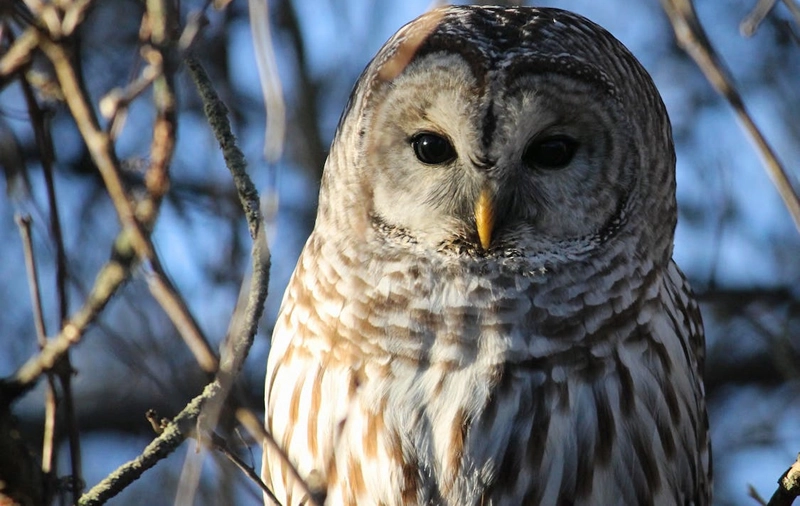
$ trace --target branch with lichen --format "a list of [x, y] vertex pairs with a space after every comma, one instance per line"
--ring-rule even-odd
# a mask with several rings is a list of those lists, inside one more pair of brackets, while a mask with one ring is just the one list
[[161, 434], [150, 443], [138, 457], [124, 464], [83, 495], [78, 502], [78, 506], [95, 506], [103, 504], [115, 496], [140, 477], [146, 470], [150, 469], [180, 446], [194, 431], [195, 423], [204, 403], [216, 395], [220, 388], [219, 382], [211, 382], [201, 394], [190, 401], [182, 411], [169, 423], [164, 426]]
[[781, 477], [778, 481], [779, 486], [766, 506], [791, 506], [795, 500], [800, 496], [800, 454], [798, 454], [797, 460]]

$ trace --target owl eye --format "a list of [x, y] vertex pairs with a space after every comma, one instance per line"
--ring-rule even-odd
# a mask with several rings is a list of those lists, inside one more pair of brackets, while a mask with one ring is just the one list
[[572, 160], [579, 145], [576, 139], [563, 135], [552, 136], [534, 140], [527, 146], [523, 154], [522, 159], [525, 164], [530, 167], [549, 169], [559, 169], [564, 167]]
[[423, 132], [415, 135], [411, 138], [411, 143], [416, 156], [422, 163], [436, 165], [445, 163], [455, 158], [456, 154], [454, 149], [448, 139], [439, 135], [428, 132]]

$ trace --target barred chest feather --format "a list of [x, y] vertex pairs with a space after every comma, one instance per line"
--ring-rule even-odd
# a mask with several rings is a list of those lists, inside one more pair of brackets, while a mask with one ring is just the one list
[[[705, 414], [692, 341], [702, 330], [682, 315], [691, 303], [674, 263], [662, 269], [618, 263], [570, 265], [569, 272], [535, 268], [513, 257], [490, 264], [476, 260], [439, 263], [421, 258], [409, 268], [408, 259], [385, 252], [380, 257], [348, 258], [312, 235], [287, 292], [273, 338], [267, 373], [268, 427], [303, 477], [319, 485], [326, 504], [706, 504], [708, 453], [695, 458], [697, 445], [707, 447]], [[265, 455], [265, 476], [283, 504], [301, 504], [307, 498], [278, 459]]]

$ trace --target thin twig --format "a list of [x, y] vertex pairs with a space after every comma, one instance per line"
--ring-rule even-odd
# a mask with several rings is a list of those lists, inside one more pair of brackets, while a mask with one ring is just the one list
[[72, 376], [73, 372], [69, 360], [69, 354], [67, 349], [61, 359], [64, 364], [56, 369], [62, 390], [64, 413], [64, 417], [70, 452], [70, 474], [69, 481], [73, 504], [76, 502], [82, 491], [84, 486], [82, 476], [82, 470], [80, 446], [80, 437], [78, 428], [74, 398], [72, 388]]
[[[251, 255], [253, 272], [249, 287], [247, 303], [240, 315], [239, 308], [232, 317], [227, 341], [223, 349], [220, 368], [217, 378], [222, 387], [217, 395], [207, 403], [198, 421], [198, 438], [204, 441], [208, 434], [212, 434], [223, 411], [229, 394], [253, 343], [267, 294], [269, 266], [269, 257], [263, 225], [261, 226], [253, 243]], [[193, 482], [184, 488], [190, 496], [197, 488]], [[184, 497], [182, 503], [189, 504], [193, 502], [191, 497]]]
[[103, 309], [120, 286], [130, 277], [132, 264], [135, 259], [128, 233], [124, 230], [116, 239], [112, 257], [99, 272], [94, 285], [84, 304], [62, 328], [57, 336], [49, 341], [41, 352], [27, 361], [11, 378], [0, 381], [0, 403], [9, 404], [15, 399], [32, 388], [42, 374], [51, 371], [73, 344], [78, 343], [88, 327]]
[[193, 12], [189, 13], [185, 27], [178, 40], [178, 47], [182, 55], [185, 55], [187, 51], [191, 48], [200, 30], [208, 24], [208, 20], [205, 14], [205, 12], [211, 3], [211, 0], [206, 0], [203, 6], [199, 9]]
[[115, 88], [108, 92], [99, 102], [99, 109], [101, 113], [108, 121], [106, 129], [112, 139], [115, 139], [122, 128], [123, 120], [131, 103], [150, 87], [161, 72], [161, 68], [151, 65], [147, 65], [142, 71], [140, 77], [127, 85], [125, 88]]
[[35, 329], [37, 336], [37, 342], [42, 349], [47, 343], [46, 330], [41, 302], [41, 296], [39, 288], [37, 269], [33, 249], [31, 234], [31, 220], [30, 216], [16, 214], [15, 219], [22, 239], [24, 256], [33, 312]]
[[788, 175], [771, 147], [752, 119], [744, 104], [743, 100], [735, 86], [732, 79], [711, 45], [697, 16], [691, 0], [661, 0], [662, 6], [671, 22], [679, 44], [694, 60], [716, 91], [726, 99], [733, 108], [744, 128], [755, 143], [764, 160], [765, 167], [775, 186], [782, 198], [796, 226], [800, 231], [800, 197], [796, 194]]
[[281, 505], [278, 499], [274, 494], [266, 485], [252, 466], [248, 465], [229, 448], [226, 441], [214, 432], [211, 439], [214, 449], [220, 452], [224, 455], [232, 462], [249, 478], [258, 485], [261, 490], [265, 494], [276, 504]]
[[213, 373], [218, 370], [219, 360], [183, 298], [171, 282], [160, 265], [154, 265], [152, 270], [147, 272], [146, 276], [149, 290], [164, 311], [168, 316], [201, 367], [205, 372]]
[[174, 75], [176, 68], [174, 51], [167, 38], [170, 26], [170, 11], [165, 0], [147, 0], [147, 17], [150, 27], [151, 47], [143, 52], [145, 58], [151, 66], [160, 69], [153, 83], [153, 98], [156, 109], [156, 117], [154, 125], [150, 153], [151, 163], [144, 177], [150, 203], [147, 210], [137, 209], [137, 217], [146, 223], [151, 223], [155, 218], [155, 213], [160, 206], [161, 200], [169, 188], [169, 165], [174, 152], [177, 126], [176, 103], [174, 92]]
[[[50, 232], [56, 255], [56, 276], [55, 280], [58, 305], [58, 317], [59, 325], [63, 325], [67, 320], [69, 306], [66, 283], [68, 277], [66, 256], [57, 202], [53, 173], [54, 149], [47, 116], [41, 108], [27, 79], [21, 78], [20, 80], [40, 155], [47, 196], [50, 221]], [[73, 371], [68, 351], [55, 370], [61, 384], [66, 432], [68, 436], [70, 455], [70, 480], [73, 504], [77, 500], [82, 490], [82, 470], [79, 432], [76, 419], [72, 386], [72, 377]]]
[[767, 502], [763, 499], [753, 485], [748, 484], [748, 496], [753, 499], [761, 506], [767, 506]]
[[58, 448], [56, 444], [57, 426], [57, 414], [58, 402], [54, 376], [51, 372], [46, 375], [47, 386], [45, 392], [45, 413], [44, 428], [42, 440], [42, 472], [49, 477], [44, 482], [44, 489], [43, 494], [45, 498], [44, 504], [50, 504], [56, 491], [53, 485], [56, 477], [57, 469], [56, 464], [57, 460]]
[[294, 465], [282, 448], [274, 439], [271, 434], [267, 432], [259, 420], [250, 411], [243, 409], [237, 409], [236, 414], [237, 420], [241, 423], [252, 437], [261, 443], [265, 452], [269, 446], [270, 454], [283, 462], [292, 478], [301, 489], [305, 496], [310, 501], [308, 505], [315, 505], [319, 504], [318, 498], [320, 494], [313, 492], [311, 488], [300, 476]]
[[[31, 234], [31, 216], [25, 212], [17, 212], [14, 216], [19, 228], [22, 241], [38, 347], [40, 351], [47, 344], [46, 327], [42, 306], [39, 279]], [[55, 477], [58, 447], [55, 443], [57, 433], [58, 411], [58, 400], [54, 374], [48, 371], [44, 397], [44, 420], [41, 455], [41, 470], [49, 478]], [[45, 120], [39, 108], [29, 84], [24, 74], [19, 72], [18, 79], [28, 104], [30, 122], [34, 130], [37, 143], [41, 149], [45, 145], [43, 132], [47, 132], [43, 125]], [[13, 168], [16, 167], [18, 180], [25, 183], [14, 183], [14, 177], [7, 173], [8, 187], [21, 186], [8, 192], [23, 194], [31, 201], [32, 209], [37, 210], [29, 190], [29, 184], [26, 180], [24, 163], [20, 154], [15, 161], [6, 162], [6, 171], [14, 172]], [[47, 504], [51, 503], [54, 494], [53, 479], [44, 479], [42, 483], [42, 503]], [[14, 44], [14, 34], [3, 25], [2, 39], [7, 39], [9, 44]], [[42, 168], [49, 168], [47, 154], [42, 153]]]
[[[772, 10], [777, 2], [777, 0], [758, 0], [757, 4], [749, 14], [744, 18], [740, 24], [740, 33], [746, 37], [751, 37], [757, 30], [760, 25], [766, 17]], [[793, 16], [796, 24], [800, 27], [800, 8], [795, 0], [783, 0], [783, 3]]]
[[[38, 345], [40, 350], [47, 345], [46, 329], [42, 307], [36, 263], [34, 254], [30, 228], [31, 220], [29, 216], [16, 215], [15, 220], [19, 228], [22, 239], [25, 262]], [[42, 448], [42, 470], [45, 474], [49, 474], [55, 470], [56, 448], [54, 443], [56, 434], [57, 401], [53, 373], [47, 373], [47, 385], [45, 393], [45, 418]], [[49, 503], [52, 499], [50, 487], [46, 487], [44, 493], [45, 503]]]
[[743, 36], [748, 37], [754, 35], [760, 25], [773, 8], [777, 2], [777, 0], [759, 0], [749, 14], [744, 18], [740, 24], [740, 32]]

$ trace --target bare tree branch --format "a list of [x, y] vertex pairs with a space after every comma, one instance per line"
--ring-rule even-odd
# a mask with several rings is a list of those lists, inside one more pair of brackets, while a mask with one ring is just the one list
[[42, 374], [52, 370], [73, 344], [77, 343], [123, 282], [129, 278], [131, 265], [133, 259], [131, 245], [124, 231], [117, 239], [112, 259], [100, 270], [92, 290], [83, 306], [62, 328], [58, 335], [49, 341], [39, 354], [28, 360], [15, 374], [12, 378], [0, 381], [0, 404], [8, 405], [19, 396], [31, 389]]
[[[67, 296], [66, 283], [68, 276], [66, 255], [53, 175], [54, 149], [47, 116], [41, 108], [26, 77], [20, 80], [39, 151], [44, 176], [50, 221], [50, 232], [56, 255], [56, 291], [58, 303], [58, 321], [61, 326], [67, 321], [69, 304]], [[77, 499], [82, 491], [80, 438], [75, 413], [75, 406], [72, 385], [73, 369], [68, 351], [66, 352], [55, 369], [61, 388], [63, 400], [64, 419], [69, 442], [71, 476], [70, 480], [73, 504]], [[50, 389], [48, 394], [53, 396], [53, 409], [60, 404], [54, 389]], [[55, 411], [52, 415], [54, 423], [57, 417]], [[48, 383], [52, 385], [52, 379], [48, 376]], [[57, 432], [53, 427], [53, 433]]]
[[735, 86], [731, 77], [708, 39], [695, 11], [691, 0], [661, 0], [662, 7], [670, 19], [679, 44], [692, 58], [700, 68], [716, 91], [726, 99], [733, 108], [745, 130], [749, 134], [763, 158], [767, 171], [784, 202], [796, 226], [800, 232], [800, 199], [794, 189], [786, 171], [778, 159], [772, 148], [755, 123], [746, 108], [742, 98]]

